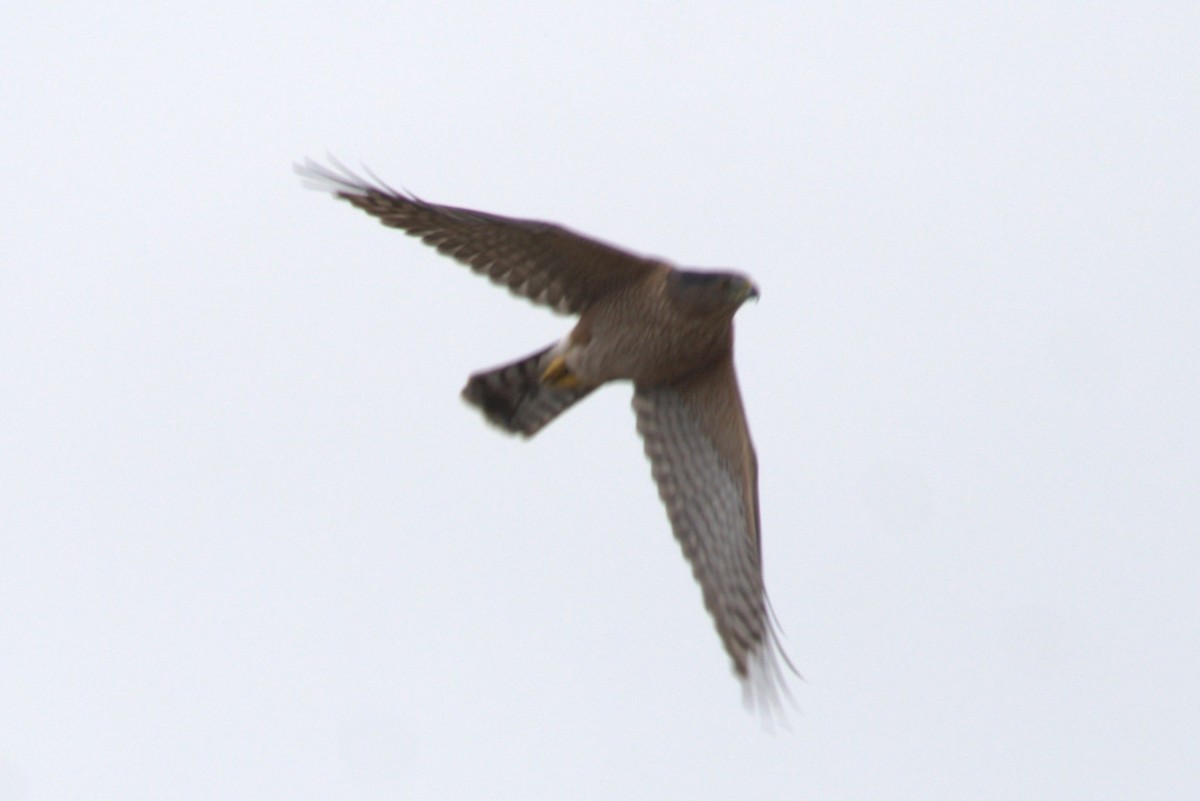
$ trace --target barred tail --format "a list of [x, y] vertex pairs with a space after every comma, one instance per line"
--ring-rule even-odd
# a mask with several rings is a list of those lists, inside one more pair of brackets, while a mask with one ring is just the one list
[[550, 347], [520, 360], [491, 370], [471, 375], [461, 395], [469, 403], [480, 408], [490, 422], [509, 432], [531, 437], [573, 404], [591, 392], [594, 387], [589, 386], [566, 389], [548, 386], [541, 382], [542, 372], [550, 360]]

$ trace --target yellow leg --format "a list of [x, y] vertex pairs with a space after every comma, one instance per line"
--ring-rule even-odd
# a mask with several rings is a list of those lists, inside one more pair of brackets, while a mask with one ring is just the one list
[[553, 358], [540, 377], [542, 383], [556, 388], [569, 389], [579, 386], [579, 379], [574, 374], [570, 373], [563, 356], [559, 355]]

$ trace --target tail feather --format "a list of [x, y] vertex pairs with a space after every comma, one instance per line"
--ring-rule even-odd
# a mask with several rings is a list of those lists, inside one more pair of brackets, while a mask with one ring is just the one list
[[592, 386], [566, 389], [548, 386], [541, 382], [542, 371], [550, 360], [550, 347], [515, 362], [490, 370], [471, 375], [461, 395], [467, 402], [479, 408], [490, 422], [509, 432], [531, 437], [568, 408], [594, 390]]

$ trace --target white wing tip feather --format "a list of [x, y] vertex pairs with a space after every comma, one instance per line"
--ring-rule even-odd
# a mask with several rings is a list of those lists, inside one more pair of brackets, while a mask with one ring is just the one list
[[293, 171], [302, 178], [304, 187], [333, 194], [335, 197], [383, 195], [413, 203], [422, 204], [420, 199], [407, 190], [398, 190], [381, 179], [368, 167], [362, 164], [361, 168], [370, 180], [364, 178], [331, 155], [326, 155], [331, 166], [327, 166], [306, 157], [303, 163], [293, 163]]
[[303, 163], [293, 164], [294, 172], [302, 178], [305, 187], [337, 195], [367, 196], [373, 191], [381, 190], [348, 168], [332, 156], [327, 156], [332, 168], [306, 157]]
[[788, 729], [787, 709], [797, 711], [797, 705], [788, 687], [784, 666], [798, 676], [790, 661], [777, 642], [774, 630], [771, 630], [768, 641], [756, 650], [750, 657], [746, 676], [739, 676], [742, 683], [744, 705], [758, 715], [768, 729], [773, 729], [776, 722], [782, 729]]

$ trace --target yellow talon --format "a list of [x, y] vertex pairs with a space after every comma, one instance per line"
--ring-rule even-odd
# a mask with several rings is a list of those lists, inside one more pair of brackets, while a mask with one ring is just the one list
[[579, 378], [570, 372], [562, 355], [558, 355], [553, 358], [541, 375], [540, 379], [542, 383], [553, 387], [567, 389], [577, 387], [579, 383]]

